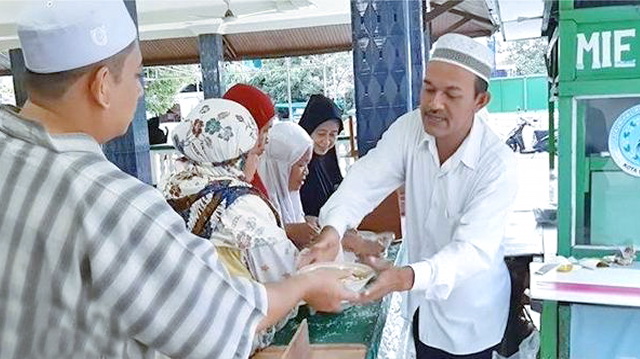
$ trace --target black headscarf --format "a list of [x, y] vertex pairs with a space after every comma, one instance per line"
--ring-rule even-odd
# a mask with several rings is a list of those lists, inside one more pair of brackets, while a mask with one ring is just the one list
[[[308, 165], [309, 173], [305, 182], [300, 191], [301, 199], [305, 215], [318, 216], [320, 209], [325, 203], [341, 182], [343, 178], [339, 167], [336, 150], [334, 145], [325, 155], [319, 155], [314, 152], [312, 159]], [[339, 127], [339, 133], [343, 131], [343, 126], [341, 118], [341, 110], [328, 98], [322, 95], [312, 95], [298, 124], [305, 129], [310, 135], [321, 124], [329, 120], [336, 120]]]

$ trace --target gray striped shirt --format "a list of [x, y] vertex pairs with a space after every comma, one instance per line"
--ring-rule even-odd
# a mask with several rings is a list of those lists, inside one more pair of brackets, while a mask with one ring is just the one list
[[255, 329], [267, 310], [266, 290], [260, 284], [230, 277], [220, 263], [211, 244], [187, 232], [183, 221], [166, 203], [156, 190], [123, 173], [106, 159], [97, 143], [86, 135], [49, 136], [40, 125], [21, 119], [5, 108], [0, 108], [0, 358], [153, 358], [156, 350], [172, 357], [207, 358], [247, 358], [251, 349]]

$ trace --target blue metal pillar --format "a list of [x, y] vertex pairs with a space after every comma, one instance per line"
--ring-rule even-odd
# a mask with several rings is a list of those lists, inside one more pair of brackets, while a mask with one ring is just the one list
[[11, 66], [11, 72], [13, 80], [15, 100], [17, 106], [21, 108], [24, 104], [28, 98], [24, 80], [26, 69], [22, 51], [21, 49], [12, 49], [9, 51]]
[[358, 145], [360, 157], [374, 147], [384, 132], [399, 116], [418, 107], [423, 76], [424, 58], [424, 27], [422, 21], [422, 1], [410, 0], [351, 0], [351, 6], [356, 107], [358, 130]]
[[203, 79], [202, 85], [205, 99], [212, 98], [221, 98], [223, 93], [222, 82], [222, 69], [224, 58], [224, 48], [221, 34], [204, 34], [198, 36], [199, 44], [200, 60]]
[[[421, 24], [421, 27], [423, 31], [423, 57], [424, 55], [423, 63], [425, 64], [428, 62], [431, 50], [432, 45], [431, 30], [431, 24], [425, 24], [424, 21], [430, 8], [429, 8], [427, 0], [422, 0], [421, 16], [420, 20]], [[422, 67], [426, 70], [426, 66]]]
[[[125, 134], [101, 146], [107, 158], [125, 172], [133, 176], [146, 183], [151, 184], [151, 168], [149, 150], [149, 143], [146, 114], [144, 95], [140, 98], [132, 123]], [[134, 0], [124, 0], [126, 6], [137, 27], [137, 15], [136, 4]]]

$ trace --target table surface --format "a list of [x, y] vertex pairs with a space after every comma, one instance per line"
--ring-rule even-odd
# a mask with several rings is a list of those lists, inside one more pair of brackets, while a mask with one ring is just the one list
[[554, 269], [541, 276], [534, 273], [545, 263], [530, 263], [530, 288], [532, 298], [537, 299], [581, 303], [640, 307], [640, 262], [628, 267], [617, 267], [589, 269], [582, 268], [573, 270], [567, 273], [558, 272]]
[[[306, 305], [299, 308], [298, 315], [290, 320], [275, 336], [273, 345], [287, 345], [293, 336], [302, 320], [306, 318], [309, 326], [309, 338], [311, 344], [326, 343], [356, 343], [366, 345], [369, 349], [369, 357], [372, 357], [377, 350], [384, 325], [387, 310], [388, 302], [382, 300], [366, 305], [349, 307], [339, 314], [316, 313], [312, 314]], [[396, 257], [401, 243], [391, 244], [386, 259], [393, 261]]]

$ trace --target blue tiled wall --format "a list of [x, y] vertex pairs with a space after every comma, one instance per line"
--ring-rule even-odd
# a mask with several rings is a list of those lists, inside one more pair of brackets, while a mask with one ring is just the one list
[[103, 145], [103, 151], [108, 159], [115, 164], [122, 170], [146, 183], [151, 183], [151, 168], [149, 152], [149, 143], [144, 98], [141, 98], [135, 113], [134, 118], [125, 135], [115, 139]]
[[[149, 143], [144, 96], [142, 96], [138, 103], [134, 118], [126, 134], [109, 142], [102, 146], [105, 154], [107, 158], [125, 172], [137, 178], [146, 183], [151, 183], [151, 171], [149, 153]], [[126, 0], [125, 5], [137, 26], [137, 13], [135, 1]]]
[[373, 148], [385, 130], [400, 116], [418, 106], [423, 69], [423, 45], [422, 2], [411, 0], [382, 1], [378, 0], [351, 0], [355, 89], [358, 135], [358, 147], [361, 156]]
[[14, 91], [16, 103], [17, 107], [22, 107], [26, 101], [28, 96], [26, 91], [24, 79], [26, 71], [23, 54], [21, 49], [11, 49], [9, 53], [10, 57], [11, 65], [11, 71], [13, 79]]
[[202, 85], [205, 99], [212, 98], [219, 98], [222, 96], [221, 73], [221, 67], [223, 62], [224, 50], [222, 39], [222, 35], [216, 34], [206, 34], [202, 35], [199, 35], [199, 42], [200, 60], [203, 78], [203, 82]]

